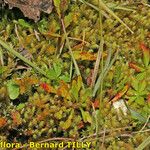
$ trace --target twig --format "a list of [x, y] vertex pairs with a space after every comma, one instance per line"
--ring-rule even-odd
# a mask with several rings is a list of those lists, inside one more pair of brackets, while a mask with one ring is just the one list
[[98, 114], [97, 116], [95, 108], [92, 102], [93, 113], [95, 118], [95, 127], [96, 131], [95, 135], [99, 136], [98, 135], [98, 131], [99, 133], [98, 128], [98, 116], [97, 118]]
[[[96, 134], [96, 133], [92, 135], [90, 135], [86, 137], [80, 139], [79, 141], [85, 142], [86, 141], [90, 138], [93, 138], [89, 140], [91, 141], [92, 140], [94, 140], [95, 141], [99, 139], [99, 140], [103, 138], [99, 136], [103, 136], [104, 132], [105, 131], [101, 131], [99, 134], [98, 138]], [[114, 137], [128, 137], [132, 138], [134, 134], [136, 134], [140, 132], [138, 131], [132, 132], [128, 131], [125, 133], [120, 134], [120, 133]], [[118, 131], [116, 130], [106, 130], [105, 133], [109, 134], [109, 132]], [[146, 129], [148, 130], [144, 130], [139, 133], [150, 132], [150, 129]], [[105, 134], [105, 139], [109, 137], [112, 137], [112, 135], [108, 135], [106, 136]]]
[[[92, 138], [92, 140], [90, 139], [90, 141], [92, 141], [95, 140], [93, 141], [100, 139], [98, 140], [102, 139], [100, 138], [97, 139], [93, 137], [96, 137], [96, 132], [95, 134], [85, 137], [82, 138], [78, 140], [76, 140], [72, 138], [64, 138], [60, 137], [54, 138], [49, 138], [41, 141], [37, 141], [34, 143], [42, 143], [52, 141], [87, 141], [88, 137], [89, 138]], [[105, 131], [102, 131], [98, 134], [100, 135], [104, 135], [104, 133], [107, 133], [119, 130], [124, 130], [132, 127], [125, 127], [123, 128], [119, 128], [112, 130], [110, 129], [106, 130], [105, 128]], [[132, 137], [132, 136], [131, 134], [135, 134], [140, 132], [139, 131], [135, 131], [130, 134], [125, 133], [127, 134], [123, 133], [125, 134], [119, 134], [118, 137], [120, 136], [121, 137]], [[29, 147], [31, 145], [29, 144], [25, 145], [24, 145], [19, 148], [16, 148], [12, 150], [16, 150]], [[141, 133], [146, 132], [150, 132], [150, 129], [146, 130], [141, 131]], [[111, 136], [106, 136], [107, 138]], [[103, 139], [102, 140], [103, 142]], [[65, 147], [64, 148], [65, 150]]]
[[91, 87], [93, 87], [95, 83], [96, 79], [99, 69], [100, 60], [102, 55], [104, 42], [103, 39], [100, 44], [97, 56], [97, 58], [95, 63], [94, 70], [92, 77]]
[[6, 30], [2, 30], [1, 32], [0, 30], [0, 34], [4, 33], [5, 31]]
[[38, 34], [40, 34], [34, 29], [35, 36], [38, 41], [40, 41], [40, 38]]
[[104, 148], [105, 139], [106, 133], [106, 128], [104, 128], [104, 132], [103, 136], [102, 143], [101, 147]]
[[82, 40], [83, 46], [82, 45], [81, 51], [83, 51], [85, 40], [85, 30], [83, 30], [83, 36]]
[[[131, 128], [131, 126], [127, 126], [129, 127], [125, 127], [113, 129], [109, 129], [105, 130], [105, 133], [107, 133], [115, 131], [123, 130]], [[92, 138], [96, 136], [96, 133], [93, 134], [85, 137], [83, 137], [79, 140], [82, 141], [83, 141], [83, 140], [88, 138]], [[104, 134], [104, 131], [102, 131], [97, 134], [101, 135]]]
[[150, 7], [150, 5], [143, 2], [140, 3], [143, 4], [145, 6], [146, 6]]
[[0, 61], [2, 66], [4, 66], [4, 62], [2, 49], [0, 45]]
[[147, 132], [150, 132], [150, 129], [145, 129], [147, 130], [137, 131], [131, 132], [134, 134]]
[[140, 131], [144, 130], [144, 129], [147, 125], [149, 121], [150, 118], [150, 114], [147, 119], [147, 120], [144, 125], [140, 130]]
[[[49, 35], [56, 38], [61, 38], [62, 36], [58, 34], [48, 33], [42, 33], [44, 36]], [[83, 39], [76, 38], [74, 37], [69, 37], [68, 35], [68, 39], [69, 39], [82, 42], [87, 43], [85, 44], [89, 44], [90, 43], [84, 40], [83, 42], [83, 40]], [[31, 35], [33, 35], [32, 33]]]
[[135, 150], [141, 150], [145, 149], [149, 144], [150, 146], [150, 136], [144, 140]]
[[19, 42], [22, 47], [24, 47], [20, 38], [19, 35], [16, 23], [15, 26], [15, 32]]
[[73, 37], [67, 37], [72, 40], [80, 41], [86, 44], [88, 44], [90, 43], [84, 40], [86, 39], [80, 39]]
[[67, 145], [61, 150], [66, 150], [66, 149], [68, 146]]
[[[113, 129], [107, 129], [104, 131], [99, 132], [98, 135], [100, 136], [104, 134], [104, 133], [107, 134], [105, 133], [110, 134], [108, 133], [113, 132], [123, 130], [129, 129], [133, 126], [128, 126], [130, 127], [125, 127]], [[129, 132], [131, 131], [128, 132], [127, 130], [126, 134], [124, 133], [125, 134], [120, 134], [124, 136], [127, 135], [127, 131], [128, 133], [130, 132], [130, 134], [135, 134], [139, 133], [150, 132], [150, 129], [145, 129], [147, 130], [139, 131]], [[79, 141], [84, 141], [86, 139], [92, 138], [96, 137], [96, 133], [92, 134], [91, 135], [80, 138]]]
[[59, 58], [61, 54], [65, 44], [65, 42], [63, 42], [59, 50], [59, 55], [58, 53], [57, 58]]

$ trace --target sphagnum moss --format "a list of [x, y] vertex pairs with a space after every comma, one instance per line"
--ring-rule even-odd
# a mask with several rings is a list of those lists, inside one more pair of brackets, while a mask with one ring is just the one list
[[[7, 119], [7, 124], [1, 128], [1, 139], [11, 142], [15, 140], [20, 141], [19, 137], [21, 132], [23, 139], [28, 138], [27, 142], [34, 140], [36, 141], [40, 139], [59, 136], [64, 137], [70, 137], [80, 139], [81, 137], [95, 134], [94, 115], [91, 115], [93, 111], [98, 111], [95, 103], [93, 104], [96, 110], [93, 110], [92, 103], [87, 107], [83, 103], [76, 104], [74, 97], [68, 100], [57, 93], [48, 93], [40, 87], [41, 82], [47, 83], [57, 89], [59, 85], [55, 85], [55, 81], [47, 79], [38, 75], [39, 83], [31, 86], [31, 93], [25, 93], [29, 96], [23, 101], [22, 99], [13, 101], [9, 99], [6, 87], [6, 80], [11, 77], [20, 79], [23, 71], [26, 78], [28, 76], [25, 70], [14, 71], [13, 69], [16, 63], [14, 58], [5, 52], [4, 53], [4, 70], [0, 71], [1, 80], [0, 97], [1, 109], [0, 114]], [[104, 52], [111, 47], [113, 53], [120, 49], [119, 55], [117, 59], [118, 63], [121, 64], [121, 72], [125, 73], [119, 75], [121, 81], [116, 82], [114, 78], [106, 77], [104, 85], [103, 94], [105, 98], [104, 102], [106, 102], [115, 96], [122, 88], [126, 83], [130, 83], [130, 79], [126, 81], [125, 76], [134, 77], [137, 75], [134, 71], [129, 69], [127, 64], [131, 61], [135, 61], [141, 57], [142, 55], [139, 50], [139, 42], [145, 42], [149, 48], [150, 46], [148, 39], [149, 39], [150, 21], [149, 22], [150, 12], [148, 7], [139, 3], [135, 3], [132, 1], [127, 1], [125, 2], [113, 0], [104, 1], [107, 5], [114, 4], [121, 6], [122, 4], [136, 11], [127, 11], [119, 9], [113, 9], [116, 15], [126, 24], [127, 24], [134, 33], [132, 34], [122, 25], [107, 13], [107, 18], [103, 18]], [[43, 20], [36, 24], [28, 22], [33, 27], [26, 29], [18, 23], [17, 19], [13, 20], [4, 18], [0, 24], [0, 31], [1, 37], [18, 51], [19, 47], [22, 46], [32, 54], [36, 64], [46, 70], [52, 68], [54, 59], [55, 59], [54, 55], [57, 49], [57, 44], [63, 46], [65, 40], [57, 14], [55, 12], [47, 17], [45, 15]], [[122, 119], [120, 120], [117, 113], [112, 107], [113, 106], [104, 105], [99, 123], [100, 129], [102, 132], [104, 128], [112, 130], [108, 132], [107, 131], [104, 144], [106, 149], [134, 149], [148, 136], [148, 132], [135, 134], [132, 130], [139, 130], [142, 125], [139, 127], [135, 120], [134, 121], [129, 112], [126, 117], [121, 114]], [[73, 47], [82, 43], [81, 48], [79, 45], [78, 50], [84, 52], [91, 52], [97, 54], [99, 42], [100, 42], [98, 32], [98, 13], [92, 8], [85, 4], [79, 3], [77, 1], [69, 5], [66, 16], [71, 12], [74, 16], [66, 30], [70, 41], [70, 46]], [[84, 85], [85, 84], [87, 88], [87, 77], [90, 81], [90, 70], [88, 73], [82, 67], [92, 70], [95, 62], [93, 61], [83, 62], [82, 59], [78, 61], [81, 74], [86, 74], [86, 78], [83, 76]], [[88, 111], [92, 118], [92, 124], [84, 120], [79, 107], [83, 107], [84, 111]], [[70, 127], [64, 130], [63, 126], [69, 117], [72, 108], [76, 111], [74, 117], [71, 121]], [[64, 44], [63, 50], [60, 56], [63, 60], [63, 64], [70, 64], [70, 58], [63, 59], [61, 55], [68, 52], [66, 44]], [[116, 62], [111, 69], [112, 73], [119, 68]], [[19, 117], [15, 121], [12, 117], [12, 112], [16, 112]], [[12, 130], [17, 130], [17, 139], [11, 135]], [[16, 35], [14, 28], [16, 24], [21, 42]], [[38, 31], [38, 36], [40, 37], [40, 41], [35, 37], [34, 28]], [[69, 65], [65, 65], [62, 71], [70, 71]], [[147, 111], [147, 109], [141, 108], [136, 104], [131, 107]], [[91, 0], [91, 4], [98, 6], [98, 0]], [[74, 70], [73, 68], [72, 73], [73, 80], [76, 80]], [[20, 109], [18, 103], [24, 104], [24, 107]], [[123, 138], [124, 133], [128, 132], [128, 137]], [[15, 124], [15, 122], [21, 120], [21, 125]], [[84, 44], [81, 42], [83, 39], [87, 42]], [[71, 40], [74, 38], [78, 39], [81, 41]], [[113, 131], [120, 127], [119, 131]], [[124, 130], [124, 126], [129, 128]], [[78, 96], [80, 102], [80, 95], [82, 92]], [[122, 97], [126, 100], [129, 100], [125, 97]], [[93, 144], [93, 150], [96, 145]], [[22, 66], [27, 64], [21, 63]], [[31, 71], [31, 75], [35, 72]], [[109, 94], [105, 91], [109, 90]], [[95, 136], [91, 140], [95, 140]], [[25, 139], [22, 143], [26, 143]], [[104, 58], [104, 63], [106, 60], [104, 56]], [[140, 59], [138, 62], [142, 62]]]

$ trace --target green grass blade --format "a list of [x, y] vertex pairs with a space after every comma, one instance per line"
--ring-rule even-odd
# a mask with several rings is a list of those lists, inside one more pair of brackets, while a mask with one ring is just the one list
[[[102, 8], [108, 13], [112, 16], [117, 20], [119, 21], [117, 22], [119, 22], [124, 26], [132, 33], [135, 33], [120, 19], [109, 7], [108, 8], [106, 4], [102, 2], [102, 0], [100, 2], [101, 8]], [[81, 2], [87, 4], [87, 5], [92, 7], [93, 8], [98, 11], [97, 9], [99, 9], [97, 7], [83, 0], [78, 0]]]
[[[79, 0], [80, 2], [85, 4], [89, 6], [98, 11], [99, 11], [99, 8], [92, 4], [83, 0]], [[103, 14], [106, 18], [110, 18], [109, 17], [105, 11], [101, 10], [102, 16]]]
[[48, 78], [48, 75], [45, 73], [46, 72], [38, 67], [37, 66], [37, 65], [33, 63], [19, 53], [9, 46], [8, 45], [8, 44], [4, 42], [4, 41], [0, 39], [0, 45], [1, 45], [8, 51], [17, 57], [24, 62], [30, 66], [34, 69], [36, 70], [41, 74]]
[[64, 23], [63, 19], [61, 19], [63, 30], [65, 35], [66, 41], [70, 54], [75, 67], [77, 75], [80, 76], [81, 76], [81, 74], [78, 66], [73, 54], [70, 44], [69, 39], [67, 35], [67, 34]]
[[150, 146], [150, 136], [142, 142], [138, 147], [139, 148], [134, 149], [137, 150], [142, 150], [148, 146]]
[[[110, 57], [109, 59], [110, 56], [108, 56], [106, 61], [107, 61], [104, 68], [103, 72], [100, 74], [99, 78], [98, 78], [93, 91], [93, 95], [91, 96], [95, 97], [96, 93], [100, 87], [101, 83], [101, 82], [105, 77], [112, 66], [116, 59], [118, 55], [118, 50], [115, 54], [115, 55], [109, 64], [109, 61]], [[111, 55], [110, 53], [109, 55]]]

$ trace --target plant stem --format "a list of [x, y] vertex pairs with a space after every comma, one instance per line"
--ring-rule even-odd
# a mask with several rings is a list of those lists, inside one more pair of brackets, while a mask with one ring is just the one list
[[138, 147], [139, 148], [134, 149], [137, 150], [142, 150], [146, 148], [150, 143], [150, 136], [142, 142]]
[[[112, 16], [117, 20], [119, 21], [117, 22], [119, 22], [124, 26], [132, 33], [134, 33], [121, 19], [109, 8], [108, 7], [105, 3], [102, 2], [102, 0], [100, 0], [100, 4], [101, 8], [102, 8], [108, 13]], [[78, 0], [83, 3], [84, 3], [98, 11], [97, 7], [89, 3], [84, 0]], [[93, 8], [93, 6], [94, 6], [94, 7]]]
[[[78, 0], [82, 3], [84, 3], [89, 6], [98, 11], [99, 11], [99, 8], [92, 4], [83, 0]], [[109, 18], [109, 16], [106, 12], [102, 10], [101, 12], [103, 15], [104, 16], [107, 18]]]
[[78, 66], [73, 54], [70, 44], [66, 31], [63, 19], [61, 19], [61, 21], [63, 29], [65, 36], [67, 45], [72, 59], [76, 70], [77, 75], [80, 76], [81, 76], [81, 74]]
[[110, 63], [111, 53], [109, 52], [106, 62], [103, 72], [101, 73], [96, 83], [93, 91], [93, 95], [91, 96], [95, 97], [96, 93], [99, 88], [101, 84], [101, 82], [104, 78], [108, 72], [115, 61], [118, 55], [118, 50], [115, 54], [115, 55]]

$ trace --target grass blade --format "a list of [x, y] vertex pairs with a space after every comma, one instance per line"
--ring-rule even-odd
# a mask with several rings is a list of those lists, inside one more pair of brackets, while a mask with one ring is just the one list
[[112, 66], [116, 59], [118, 55], [118, 50], [115, 54], [115, 55], [110, 63], [109, 62], [111, 54], [109, 54], [109, 57], [108, 55], [106, 62], [108, 63], [106, 63], [103, 71], [100, 75], [99, 78], [98, 78], [93, 91], [93, 95], [91, 96], [95, 97], [96, 93], [100, 87], [101, 83], [101, 82], [105, 77]]
[[150, 136], [142, 142], [138, 147], [139, 148], [134, 149], [137, 150], [142, 150], [148, 146], [150, 145]]
[[67, 35], [67, 34], [64, 23], [63, 19], [61, 19], [61, 21], [63, 29], [65, 36], [67, 45], [72, 59], [76, 70], [77, 75], [80, 76], [81, 76], [81, 74], [78, 66], [73, 54], [70, 44], [69, 39]]
[[[101, 8], [102, 8], [108, 13], [112, 16], [117, 20], [119, 21], [117, 22], [119, 22], [124, 26], [132, 33], [135, 33], [120, 19], [109, 7], [108, 8], [106, 4], [102, 2], [102, 0], [100, 2]], [[81, 2], [87, 4], [87, 5], [92, 7], [93, 8], [98, 11], [97, 9], [99, 9], [97, 7], [91, 4], [86, 2], [87, 1], [82, 0], [78, 0]]]
[[[83, 0], [78, 0], [82, 3], [84, 3], [89, 6], [98, 11], [99, 11], [99, 8], [92, 4]], [[107, 18], [109, 18], [108, 14], [102, 10], [101, 11], [102, 15], [103, 15]]]
[[30, 66], [34, 69], [36, 70], [41, 74], [48, 78], [49, 78], [47, 74], [46, 74], [44, 70], [43, 70], [38, 67], [37, 66], [37, 65], [33, 63], [19, 53], [9, 46], [7, 46], [9, 45], [0, 39], [0, 45], [1, 45], [8, 51], [17, 57], [24, 62]]

